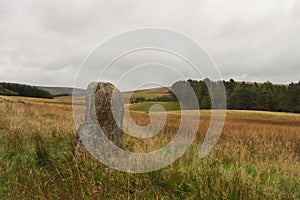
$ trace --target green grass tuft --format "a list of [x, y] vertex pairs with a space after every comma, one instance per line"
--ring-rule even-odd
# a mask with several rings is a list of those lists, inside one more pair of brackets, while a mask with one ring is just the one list
[[142, 102], [144, 103], [139, 103], [133, 104], [129, 106], [129, 109], [133, 111], [138, 111], [149, 112], [150, 107], [156, 104], [158, 104], [164, 107], [166, 111], [173, 111], [180, 110], [180, 104], [177, 102]]

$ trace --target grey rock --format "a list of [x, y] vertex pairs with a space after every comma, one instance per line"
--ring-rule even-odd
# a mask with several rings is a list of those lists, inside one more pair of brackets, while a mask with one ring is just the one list
[[[124, 100], [122, 94], [113, 84], [100, 82], [98, 83], [94, 82], [89, 85], [87, 89], [86, 100], [86, 109], [85, 122], [78, 128], [77, 133], [79, 138], [79, 142], [74, 153], [80, 155], [84, 153], [83, 141], [91, 135], [93, 130], [97, 130], [98, 134], [104, 133], [104, 134], [112, 143], [121, 148], [122, 148], [122, 125], [124, 110]], [[101, 145], [101, 141], [96, 141], [94, 142]]]

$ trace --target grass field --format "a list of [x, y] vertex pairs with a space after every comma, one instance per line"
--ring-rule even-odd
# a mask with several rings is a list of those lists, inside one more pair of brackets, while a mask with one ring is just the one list
[[[49, 100], [15, 97], [0, 97], [0, 199], [300, 199], [300, 114], [294, 114], [246, 111], [228, 111], [224, 128], [219, 141], [210, 154], [202, 159], [198, 159], [198, 153], [210, 121], [210, 111], [202, 111], [197, 137], [195, 141], [186, 153], [178, 160], [166, 168], [154, 172], [142, 174], [130, 174], [113, 170], [87, 155], [82, 157], [73, 156], [76, 143], [76, 137], [70, 98], [61, 98]], [[160, 148], [169, 142], [177, 131], [180, 115], [178, 111], [171, 111], [168, 115], [166, 124], [162, 131], [152, 138], [141, 140], [124, 135], [124, 149], [136, 152], [148, 152]], [[144, 125], [148, 123], [150, 119], [147, 113], [132, 111], [131, 116], [137, 124]], [[141, 110], [141, 108], [131, 107], [131, 110]], [[130, 106], [141, 106], [136, 103]], [[190, 115], [199, 111], [191, 111]]]

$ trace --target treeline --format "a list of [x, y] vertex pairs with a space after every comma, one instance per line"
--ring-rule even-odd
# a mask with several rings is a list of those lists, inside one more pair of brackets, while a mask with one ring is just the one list
[[53, 95], [47, 91], [40, 89], [34, 86], [25, 85], [21, 84], [13, 83], [7, 83], [3, 82], [1, 83], [0, 84], [0, 95], [17, 96], [33, 97], [42, 98], [53, 98]]
[[157, 96], [159, 97], [147, 98], [141, 97], [137, 97], [134, 101], [134, 103], [151, 102], [173, 102], [177, 101], [175, 97], [174, 99], [172, 96]]
[[[223, 81], [225, 88], [226, 95], [227, 101], [227, 109], [252, 110], [272, 111], [285, 112], [289, 112], [300, 113], [300, 81], [297, 83], [291, 83], [288, 85], [278, 85], [268, 82], [260, 84], [254, 83], [236, 82], [232, 79], [229, 81]], [[189, 83], [195, 92], [198, 102], [200, 109], [211, 109], [211, 99], [207, 85], [215, 91], [219, 90], [221, 87], [222, 81], [217, 82], [211, 81], [208, 79], [204, 79], [203, 81], [189, 80], [187, 82], [183, 81], [176, 82], [171, 88], [171, 90], [176, 91], [176, 95], [185, 95], [184, 83]], [[212, 96], [212, 97], [216, 103], [216, 108], [218, 108], [218, 102], [220, 103], [220, 107], [222, 107], [221, 99], [218, 100], [218, 96]], [[190, 98], [187, 95], [186, 98]], [[189, 102], [192, 104], [195, 102]]]

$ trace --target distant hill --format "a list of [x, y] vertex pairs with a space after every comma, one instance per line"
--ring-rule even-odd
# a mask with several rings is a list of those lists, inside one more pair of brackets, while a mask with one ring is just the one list
[[33, 86], [23, 84], [13, 83], [1, 82], [0, 85], [0, 95], [13, 96], [35, 97], [40, 98], [46, 98], [50, 99], [53, 98], [53, 95], [49, 92], [40, 88]]
[[149, 89], [137, 90], [133, 92], [131, 91], [127, 91], [123, 92], [123, 93], [125, 100], [129, 98], [131, 93], [132, 93], [131, 100], [135, 101], [136, 98], [140, 98], [151, 99], [159, 97], [169, 97], [170, 95], [169, 88], [167, 87], [162, 87], [160, 88], [153, 88]]
[[[11, 96], [18, 96], [31, 97], [46, 98], [50, 98], [62, 96], [71, 96], [73, 95], [78, 96], [82, 96], [86, 94], [86, 90], [77, 88], [73, 89], [74, 88], [68, 87], [57, 87], [37, 86], [27, 85], [23, 84], [15, 83], [0, 82], [0, 95]], [[73, 92], [74, 89], [74, 93]]]
[[12, 96], [16, 96], [18, 94], [16, 92], [9, 90], [5, 88], [1, 85], [0, 86], [0, 95]]
[[81, 89], [75, 88], [74, 90], [74, 94], [73, 94], [73, 88], [67, 87], [50, 87], [40, 86], [36, 86], [39, 88], [45, 90], [49, 92], [54, 96], [72, 96], [72, 94], [74, 95], [79, 96], [85, 95], [86, 94], [86, 90], [85, 89]]
[[[142, 93], [143, 94], [149, 93], [147, 94], [159, 94], [163, 96], [168, 96], [169, 94], [169, 87], [162, 87], [158, 88], [153, 88], [147, 89], [137, 90], [133, 93], [140, 94]], [[125, 91], [127, 92], [122, 92], [125, 93], [129, 93], [132, 91]]]

